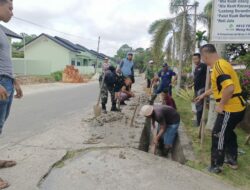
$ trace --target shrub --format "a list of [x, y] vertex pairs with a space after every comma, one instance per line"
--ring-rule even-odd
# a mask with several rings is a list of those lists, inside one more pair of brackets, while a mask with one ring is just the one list
[[51, 74], [52, 76], [55, 80], [55, 81], [59, 82], [57, 81], [62, 81], [62, 77], [63, 73], [62, 71], [59, 71], [55, 72]]

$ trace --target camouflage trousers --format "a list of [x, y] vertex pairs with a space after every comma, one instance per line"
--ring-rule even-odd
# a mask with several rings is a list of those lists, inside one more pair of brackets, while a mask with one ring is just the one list
[[110, 87], [108, 86], [104, 83], [102, 88], [101, 91], [101, 103], [103, 104], [107, 104], [108, 100], [108, 93], [110, 93], [111, 97], [112, 106], [114, 104], [116, 104], [115, 95], [114, 87]]

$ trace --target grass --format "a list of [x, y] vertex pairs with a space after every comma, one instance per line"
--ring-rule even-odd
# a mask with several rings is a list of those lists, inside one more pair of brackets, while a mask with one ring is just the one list
[[[210, 163], [210, 158], [211, 136], [211, 132], [208, 130], [206, 130], [204, 145], [201, 149], [200, 140], [198, 137], [199, 129], [195, 127], [194, 128], [194, 124], [192, 120], [193, 116], [191, 109], [191, 103], [179, 97], [175, 96], [175, 99], [181, 118], [189, 137], [191, 138], [193, 144], [193, 148], [196, 156], [196, 161], [189, 161], [186, 165], [204, 172]], [[223, 180], [224, 180], [238, 187], [249, 189], [250, 185], [250, 145], [244, 145], [246, 138], [247, 134], [241, 129], [237, 129], [236, 131], [238, 138], [239, 150], [244, 150], [245, 154], [240, 155], [238, 160], [239, 164], [239, 170], [233, 170], [225, 166], [222, 174], [216, 176]]]
[[68, 160], [72, 159], [78, 155], [80, 153], [81, 153], [82, 150], [78, 150], [74, 151], [68, 151], [64, 157], [53, 166], [53, 168], [63, 168], [65, 166], [65, 162]]

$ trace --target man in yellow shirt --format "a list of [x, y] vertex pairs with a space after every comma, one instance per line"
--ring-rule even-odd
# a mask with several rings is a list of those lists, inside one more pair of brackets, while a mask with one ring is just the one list
[[218, 54], [214, 45], [210, 44], [207, 44], [201, 47], [201, 53], [202, 59], [206, 64], [212, 68], [211, 79], [212, 88], [197, 98], [196, 100], [199, 101], [212, 94], [216, 100], [217, 104], [215, 110], [218, 114], [212, 133], [211, 163], [209, 171], [213, 173], [220, 173], [223, 165], [226, 153], [227, 160], [226, 162], [230, 168], [234, 169], [238, 168], [237, 160], [238, 148], [237, 141], [237, 137], [234, 130], [238, 123], [243, 119], [245, 110], [245, 102], [242, 96], [242, 91], [239, 80], [237, 74], [234, 70], [230, 63], [225, 60], [220, 58]]

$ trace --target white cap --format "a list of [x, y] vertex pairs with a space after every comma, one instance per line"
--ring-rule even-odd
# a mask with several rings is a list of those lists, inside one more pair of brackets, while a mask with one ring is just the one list
[[150, 60], [149, 63], [150, 64], [154, 63], [154, 61], [152, 60]]
[[141, 115], [147, 117], [152, 115], [154, 109], [153, 106], [149, 105], [146, 105], [142, 107], [140, 113]]

